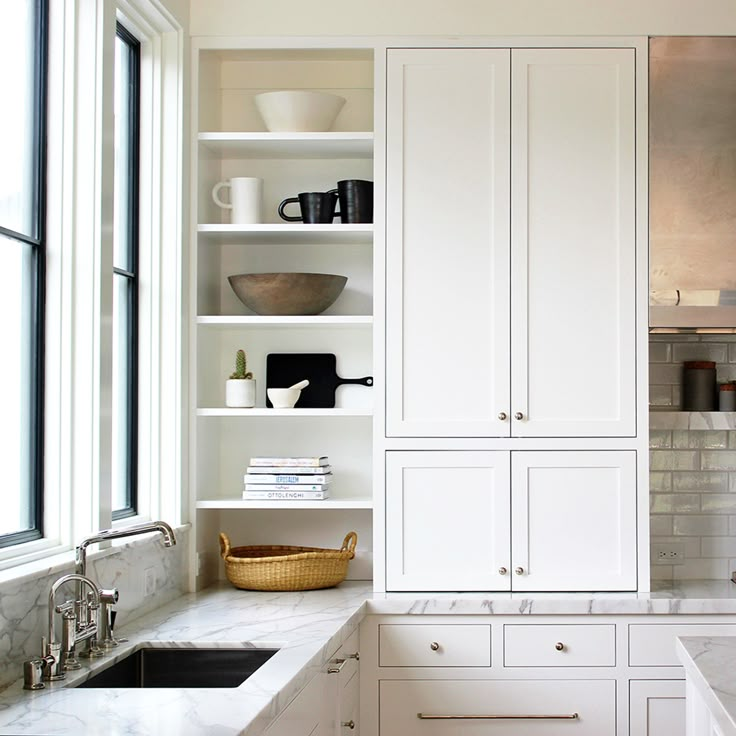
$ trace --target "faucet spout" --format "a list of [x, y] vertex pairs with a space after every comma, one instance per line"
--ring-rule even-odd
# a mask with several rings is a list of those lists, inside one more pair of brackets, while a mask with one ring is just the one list
[[121, 529], [111, 529], [103, 530], [83, 540], [76, 549], [76, 575], [86, 575], [86, 548], [92, 544], [120, 538], [154, 532], [162, 533], [164, 546], [170, 547], [176, 544], [175, 535], [170, 525], [162, 521], [155, 521], [140, 524]]

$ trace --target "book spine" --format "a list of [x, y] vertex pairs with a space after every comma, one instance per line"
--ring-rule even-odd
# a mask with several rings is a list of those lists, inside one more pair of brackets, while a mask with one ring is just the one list
[[312, 491], [322, 491], [326, 490], [326, 484], [321, 484], [299, 485], [297, 489], [293, 484], [273, 484], [257, 483], [259, 484], [245, 483], [245, 491], [291, 491], [295, 492]]
[[250, 465], [263, 467], [274, 466], [315, 467], [319, 467], [327, 464], [327, 457], [256, 457], [250, 459]]
[[331, 482], [333, 476], [329, 475], [307, 474], [308, 475], [270, 474], [246, 474], [244, 477], [244, 483], [265, 483], [288, 484], [300, 485], [303, 484], [327, 484]]
[[327, 474], [332, 472], [331, 465], [315, 466], [311, 467], [305, 466], [258, 466], [248, 465], [246, 472], [250, 474], [281, 474], [285, 475], [302, 474]]
[[259, 492], [243, 492], [243, 500], [292, 500], [296, 501], [303, 500], [323, 500], [329, 498], [329, 493], [326, 491], [308, 492], [300, 491], [263, 491]]

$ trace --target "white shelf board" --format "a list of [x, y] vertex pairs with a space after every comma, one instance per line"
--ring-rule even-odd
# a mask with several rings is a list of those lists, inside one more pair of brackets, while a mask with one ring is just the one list
[[354, 409], [344, 408], [309, 408], [277, 409], [263, 407], [247, 408], [208, 407], [196, 409], [196, 415], [202, 417], [287, 417], [291, 418], [298, 417], [371, 417], [373, 413], [373, 408], [358, 408]]
[[324, 316], [320, 315], [308, 316], [253, 316], [231, 315], [210, 315], [208, 316], [198, 316], [196, 320], [197, 324], [202, 326], [221, 327], [241, 326], [270, 328], [277, 327], [321, 328], [326, 327], [370, 327], [373, 323], [373, 317], [369, 315], [332, 315]]
[[200, 147], [217, 157], [224, 158], [241, 159], [343, 159], [347, 158], [368, 159], [373, 157], [374, 137], [373, 132], [320, 132], [316, 133], [282, 132], [275, 133], [263, 132], [201, 132], [198, 136]]
[[373, 224], [278, 224], [233, 225], [229, 224], [198, 224], [199, 242], [209, 244], [228, 243], [301, 244], [307, 245], [326, 244], [371, 244], [373, 235]]
[[231, 499], [201, 500], [196, 502], [197, 509], [297, 509], [301, 510], [308, 509], [326, 510], [331, 509], [370, 509], [374, 506], [371, 498], [332, 498], [314, 501], [250, 501], [235, 498]]
[[736, 430], [736, 412], [726, 412], [714, 411], [708, 412], [650, 409], [649, 416], [649, 428], [655, 430], [681, 430], [696, 431], [719, 430]]

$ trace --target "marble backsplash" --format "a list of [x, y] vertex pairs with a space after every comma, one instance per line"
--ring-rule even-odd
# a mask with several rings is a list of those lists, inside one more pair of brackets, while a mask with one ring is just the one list
[[[120, 595], [119, 603], [114, 607], [117, 613], [116, 625], [123, 625], [167, 603], [185, 592], [187, 584], [187, 565], [190, 528], [176, 529], [177, 544], [171, 548], [164, 548], [159, 535], [135, 538], [102, 553], [88, 554], [87, 573], [101, 588], [118, 588]], [[63, 575], [74, 572], [73, 565], [69, 564], [0, 583], [0, 691], [22, 676], [22, 662], [41, 653], [41, 637], [46, 635], [48, 616], [48, 596], [52, 583]], [[145, 573], [152, 568], [154, 579], [154, 593], [145, 595]]]

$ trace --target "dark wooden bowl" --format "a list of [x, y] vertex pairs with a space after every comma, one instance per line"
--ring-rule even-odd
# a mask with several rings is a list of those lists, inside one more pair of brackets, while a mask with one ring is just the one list
[[258, 315], [316, 315], [321, 313], [334, 303], [343, 290], [348, 278], [340, 275], [313, 273], [257, 273], [255, 274], [241, 274], [229, 276], [228, 280], [234, 292], [243, 304]]

